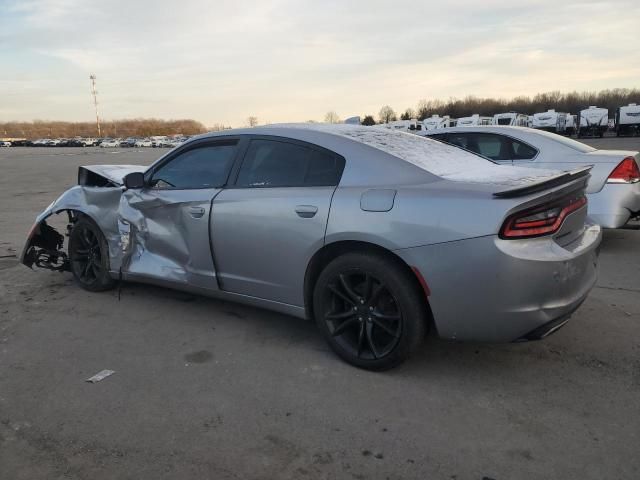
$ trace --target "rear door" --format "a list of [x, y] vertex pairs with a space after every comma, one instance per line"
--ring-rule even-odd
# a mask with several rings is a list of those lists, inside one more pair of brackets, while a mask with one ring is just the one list
[[323, 244], [332, 197], [344, 167], [344, 159], [336, 154], [316, 146], [279, 137], [254, 137], [248, 144], [234, 184], [214, 198], [211, 228], [212, 246], [222, 290], [303, 307], [303, 288], [305, 271], [311, 257]]

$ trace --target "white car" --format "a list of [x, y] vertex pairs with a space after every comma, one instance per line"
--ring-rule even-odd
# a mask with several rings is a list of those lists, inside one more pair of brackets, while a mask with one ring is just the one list
[[117, 147], [120, 145], [120, 141], [116, 139], [105, 139], [100, 143], [100, 147], [103, 148], [110, 148]]
[[152, 143], [151, 139], [147, 138], [143, 139], [140, 139], [135, 142], [134, 146], [137, 147], [152, 147]]
[[620, 228], [633, 218], [640, 217], [640, 155], [639, 151], [598, 150], [580, 142], [549, 132], [522, 127], [494, 126], [458, 127], [442, 131], [425, 131], [424, 136], [445, 142], [475, 153], [500, 164], [569, 171], [582, 166], [593, 166], [587, 190], [589, 215], [604, 228]]
[[7, 141], [0, 141], [0, 147], [11, 147], [11, 142]]

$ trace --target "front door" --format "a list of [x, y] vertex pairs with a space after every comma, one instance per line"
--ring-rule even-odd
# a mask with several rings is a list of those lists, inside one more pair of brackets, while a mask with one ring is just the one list
[[273, 137], [251, 139], [235, 182], [214, 198], [212, 214], [211, 233], [214, 255], [221, 287], [225, 291], [271, 300], [298, 306], [304, 306], [303, 292], [305, 271], [312, 256], [323, 244], [332, 197], [344, 166], [344, 159], [334, 153], [309, 144]]
[[168, 283], [188, 284], [209, 289], [217, 289], [216, 275], [209, 238], [209, 226], [212, 202], [226, 182], [237, 150], [236, 141], [219, 142], [199, 142], [180, 150], [156, 167], [152, 168], [146, 179], [147, 186], [143, 189], [124, 191], [119, 214], [129, 231], [129, 251], [123, 262], [123, 271], [129, 274], [140, 275]]

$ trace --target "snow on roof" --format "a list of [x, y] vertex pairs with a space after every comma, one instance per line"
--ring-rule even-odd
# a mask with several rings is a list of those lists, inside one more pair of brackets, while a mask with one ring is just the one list
[[541, 181], [557, 175], [557, 171], [542, 169], [499, 165], [477, 155], [432, 139], [425, 138], [414, 134], [381, 128], [354, 125], [334, 124], [280, 124], [269, 126], [308, 129], [341, 136], [377, 149], [401, 159], [442, 178], [453, 181], [511, 186], [520, 186]]

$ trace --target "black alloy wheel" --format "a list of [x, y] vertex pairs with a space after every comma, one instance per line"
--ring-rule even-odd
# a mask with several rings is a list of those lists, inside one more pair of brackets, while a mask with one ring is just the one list
[[314, 312], [317, 323], [331, 347], [343, 359], [356, 366], [372, 370], [382, 370], [394, 367], [406, 360], [422, 341], [426, 331], [428, 309], [424, 295], [412, 274], [398, 262], [381, 255], [366, 253], [349, 253], [335, 259], [321, 272], [314, 290]]
[[325, 296], [324, 319], [331, 334], [350, 354], [360, 359], [375, 359], [382, 358], [389, 354], [397, 344], [402, 330], [402, 313], [395, 299], [384, 282], [369, 273], [346, 272], [335, 275], [328, 285], [329, 294]]
[[97, 225], [87, 217], [80, 217], [72, 228], [69, 241], [69, 258], [71, 270], [78, 284], [89, 291], [102, 291], [113, 287], [115, 283], [109, 273], [108, 248], [105, 238]]

